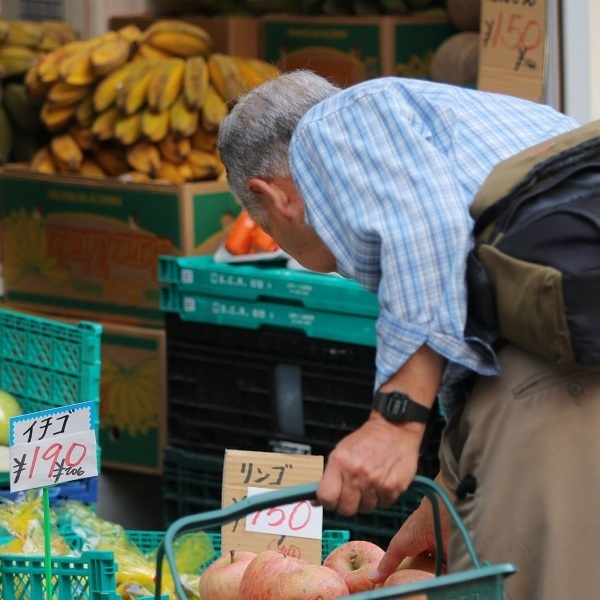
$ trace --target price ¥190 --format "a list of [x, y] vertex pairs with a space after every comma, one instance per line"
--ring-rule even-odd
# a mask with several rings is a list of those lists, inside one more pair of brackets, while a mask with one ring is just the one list
[[22, 454], [21, 459], [15, 458], [13, 465], [14, 483], [18, 483], [22, 475], [31, 480], [38, 469], [47, 469], [47, 478], [57, 483], [64, 477], [70, 475], [84, 476], [85, 472], [80, 466], [87, 454], [87, 447], [83, 444], [76, 442], [65, 445], [59, 442], [55, 442], [43, 450], [38, 445], [28, 448], [34, 452]]

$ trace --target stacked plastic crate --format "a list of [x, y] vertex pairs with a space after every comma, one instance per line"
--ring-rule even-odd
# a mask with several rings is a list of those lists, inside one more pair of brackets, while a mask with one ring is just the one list
[[[73, 326], [8, 310], [0, 309], [0, 388], [14, 396], [19, 403], [24, 414], [86, 402], [93, 402], [95, 407], [96, 431], [98, 435], [101, 362], [100, 355], [101, 325], [83, 321]], [[58, 499], [70, 499], [85, 502], [96, 502], [98, 493], [97, 476], [66, 483], [49, 488], [51, 502]], [[14, 499], [16, 495], [10, 492], [9, 475], [4, 472], [0, 474], [0, 498]]]
[[[159, 279], [162, 283], [161, 306], [165, 313], [167, 338], [168, 442], [164, 455], [163, 488], [164, 517], [168, 523], [182, 516], [220, 507], [223, 457], [225, 448], [327, 455], [339, 440], [360, 426], [369, 416], [375, 373], [376, 320], [378, 313], [377, 297], [350, 280], [263, 263], [245, 264], [215, 263], [211, 257], [164, 257], [159, 258]], [[325, 527], [350, 530], [354, 539], [363, 538], [386, 543], [413, 506], [409, 499], [394, 510], [348, 520], [334, 514], [326, 515]], [[422, 451], [422, 471], [428, 473], [437, 466], [428, 464], [437, 458], [437, 433], [433, 431]]]

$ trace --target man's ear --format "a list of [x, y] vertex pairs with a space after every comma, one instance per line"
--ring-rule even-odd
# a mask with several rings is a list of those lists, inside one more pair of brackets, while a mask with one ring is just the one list
[[290, 198], [285, 188], [276, 181], [267, 182], [258, 178], [253, 178], [248, 181], [247, 186], [250, 192], [257, 196], [261, 196], [270, 201], [275, 209], [284, 217], [288, 218], [292, 216]]

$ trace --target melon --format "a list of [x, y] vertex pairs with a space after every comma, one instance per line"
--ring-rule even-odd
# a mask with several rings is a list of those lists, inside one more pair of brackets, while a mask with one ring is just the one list
[[480, 31], [481, 4], [481, 0], [447, 0], [446, 6], [449, 18], [453, 25], [458, 29], [462, 31]]

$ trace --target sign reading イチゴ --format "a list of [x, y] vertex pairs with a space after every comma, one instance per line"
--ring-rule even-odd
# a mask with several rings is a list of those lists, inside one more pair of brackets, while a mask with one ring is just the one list
[[98, 476], [97, 447], [93, 408], [93, 402], [84, 402], [68, 407], [56, 408], [14, 417], [10, 422], [10, 446], [9, 450], [10, 468], [10, 492], [45, 487], [83, 478]]

